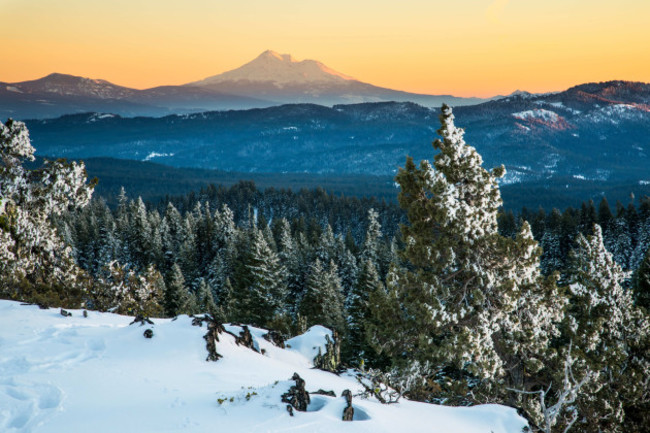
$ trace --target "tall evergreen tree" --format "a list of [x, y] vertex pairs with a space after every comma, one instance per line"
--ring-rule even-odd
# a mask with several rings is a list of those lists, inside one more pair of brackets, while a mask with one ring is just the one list
[[[456, 396], [480, 385], [487, 388], [505, 378], [506, 360], [500, 346], [535, 344], [517, 349], [529, 358], [540, 343], [517, 336], [526, 332], [520, 327], [525, 323], [512, 320], [519, 313], [518, 300], [523, 296], [539, 304], [526, 306], [532, 311], [539, 307], [539, 314], [551, 314], [542, 304], [553, 290], [540, 290], [540, 296], [527, 295], [528, 288], [539, 284], [535, 271], [539, 257], [528, 250], [536, 248], [528, 227], [521, 237], [522, 251], [527, 251], [531, 261], [523, 271], [516, 269], [519, 264], [514, 252], [520, 247], [514, 240], [500, 236], [497, 231], [497, 212], [502, 203], [497, 181], [504, 173], [503, 166], [490, 172], [481, 167], [482, 159], [473, 147], [466, 145], [463, 139], [464, 130], [454, 127], [452, 110], [444, 105], [440, 118], [442, 126], [438, 131], [442, 138], [434, 142], [434, 147], [441, 152], [435, 156], [434, 168], [425, 160], [417, 168], [410, 157], [396, 178], [401, 188], [399, 196], [400, 205], [406, 210], [409, 223], [401, 227], [406, 250], [402, 253], [408, 267], [392, 275], [386, 300], [399, 303], [397, 307], [377, 309], [374, 314], [386, 314], [387, 309], [398, 316], [388, 321], [391, 326], [376, 330], [373, 338], [378, 348], [387, 351], [396, 364], [405, 364], [415, 361], [428, 365], [431, 376], [440, 379], [440, 384], [453, 383], [454, 389], [449, 389], [449, 395]], [[549, 343], [545, 338], [541, 345]]]
[[345, 322], [343, 310], [343, 302], [340, 284], [337, 273], [336, 265], [331, 261], [329, 270], [324, 269], [319, 259], [317, 257], [314, 262], [310, 267], [309, 273], [307, 277], [304, 297], [300, 300], [299, 313], [307, 319], [308, 326], [315, 325], [321, 325], [342, 332], [345, 328]]
[[269, 247], [261, 230], [253, 226], [251, 243], [245, 265], [245, 277], [242, 296], [243, 305], [239, 308], [242, 319], [259, 326], [263, 326], [272, 319], [274, 315], [281, 312], [286, 296], [286, 284], [284, 280], [284, 269], [277, 256]]
[[167, 316], [172, 317], [185, 312], [181, 310], [186, 303], [188, 295], [187, 289], [185, 285], [185, 280], [178, 264], [173, 264], [167, 279], [166, 288], [164, 295], [164, 309]]
[[372, 293], [378, 291], [384, 292], [385, 290], [375, 266], [368, 257], [364, 262], [357, 281], [347, 298], [346, 303], [348, 314], [347, 322], [349, 334], [346, 345], [346, 357], [350, 358], [354, 361], [362, 360], [366, 361], [374, 355], [374, 352], [366, 342], [366, 321], [370, 315], [370, 304], [369, 300]]
[[644, 258], [637, 270], [633, 279], [634, 299], [636, 305], [645, 309], [647, 313], [650, 313], [650, 249], [648, 249]]
[[83, 207], [89, 202], [94, 184], [87, 184], [84, 164], [68, 163], [62, 160], [51, 162], [47, 160], [42, 168], [31, 170], [24, 167], [24, 162], [33, 161], [35, 149], [31, 145], [28, 132], [25, 123], [9, 120], [4, 124], [0, 123], [0, 294], [11, 298], [53, 305], [66, 305], [78, 307], [83, 300], [84, 284], [82, 273], [74, 261], [71, 248], [65, 245], [53, 226], [52, 217], [61, 214], [70, 207]]
[[602, 229], [596, 224], [590, 237], [579, 235], [573, 252], [570, 273], [570, 285], [571, 301], [566, 327], [566, 338], [570, 339], [579, 354], [575, 376], [593, 371], [596, 375], [585, 392], [578, 400], [579, 411], [586, 420], [577, 426], [584, 431], [618, 431], [624, 420], [625, 405], [638, 400], [640, 395], [647, 392], [645, 388], [650, 370], [647, 359], [639, 364], [631, 356], [635, 348], [646, 343], [648, 336], [648, 323], [633, 303], [631, 293], [619, 284], [627, 276], [604, 246]]

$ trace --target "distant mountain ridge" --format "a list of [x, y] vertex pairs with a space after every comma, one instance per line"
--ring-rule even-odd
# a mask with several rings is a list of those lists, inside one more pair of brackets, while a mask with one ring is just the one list
[[[385, 102], [325, 106], [310, 104], [291, 104], [260, 109], [210, 112], [168, 116], [161, 118], [124, 118], [112, 115], [82, 114], [27, 122], [34, 144], [40, 155], [75, 158], [106, 157], [152, 161], [177, 167], [196, 167], [241, 172], [393, 175], [409, 154], [416, 160], [433, 158], [431, 142], [436, 136], [438, 110], [411, 103]], [[481, 104], [454, 108], [456, 124], [466, 129], [466, 141], [477, 148], [489, 167], [505, 163], [508, 172], [502, 183], [515, 183], [563, 178], [596, 182], [627, 181], [639, 184], [650, 184], [650, 143], [647, 138], [650, 130], [650, 84], [613, 81], [604, 83], [589, 83], [555, 93], [535, 95], [517, 94]]]
[[61, 115], [84, 112], [108, 112], [126, 116], [161, 116], [170, 114], [225, 109], [241, 109], [272, 106], [278, 103], [252, 97], [242, 96], [196, 87], [174, 86], [161, 86], [143, 90], [139, 90], [116, 85], [105, 80], [99, 80], [63, 74], [54, 73], [40, 79], [16, 83], [0, 83], [0, 117], [5, 118], [11, 117], [16, 119], [57, 117]]
[[158, 116], [215, 110], [261, 108], [288, 103], [317, 103], [323, 105], [365, 102], [410, 101], [427, 106], [438, 106], [444, 102], [456, 106], [479, 103], [486, 100], [478, 98], [462, 98], [449, 95], [429, 95], [409, 93], [375, 86], [357, 80], [334, 70], [315, 60], [296, 61], [291, 55], [278, 53], [268, 50], [241, 67], [195, 82], [179, 86], [162, 86], [141, 90], [121, 86], [102, 80], [55, 73], [39, 79], [13, 83], [0, 82], [0, 117], [21, 119], [38, 118], [50, 118], [68, 114], [87, 112], [108, 112], [125, 116]]

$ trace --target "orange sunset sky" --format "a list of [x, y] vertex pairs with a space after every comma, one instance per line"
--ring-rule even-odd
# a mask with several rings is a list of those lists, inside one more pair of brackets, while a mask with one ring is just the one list
[[291, 54], [297, 59], [316, 59], [336, 70], [375, 85], [413, 92], [465, 96], [490, 96], [520, 89], [536, 92], [559, 90], [584, 82], [618, 79], [650, 82], [650, 0], [444, 0], [329, 0], [325, 1], [303, 0], [0, 0], [0, 81], [11, 82], [33, 79], [55, 72], [105, 79], [119, 85], [140, 88], [191, 82], [238, 67], [268, 49]]

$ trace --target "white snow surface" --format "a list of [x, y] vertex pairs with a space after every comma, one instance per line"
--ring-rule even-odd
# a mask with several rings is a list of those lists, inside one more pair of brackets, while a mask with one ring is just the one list
[[[0, 431], [7, 433], [91, 432], [95, 433], [136, 432], [325, 432], [452, 432], [457, 433], [520, 432], [525, 423], [512, 408], [496, 405], [454, 408], [401, 400], [399, 404], [383, 405], [374, 400], [354, 396], [355, 422], [342, 422], [341, 415], [346, 402], [339, 396], [345, 388], [356, 394], [361, 390], [352, 374], [337, 375], [312, 368], [310, 357], [315, 347], [322, 346], [327, 329], [313, 326], [306, 334], [289, 340], [290, 349], [282, 350], [262, 338], [266, 330], [250, 327], [251, 332], [263, 354], [236, 345], [233, 337], [225, 333], [220, 335], [216, 350], [224, 357], [217, 362], [206, 362], [205, 327], [191, 326], [191, 318], [182, 315], [176, 319], [154, 319], [154, 326], [129, 325], [133, 318], [107, 313], [89, 312], [85, 319], [81, 310], [71, 310], [72, 317], [63, 317], [57, 309], [42, 310], [37, 307], [0, 300]], [[313, 395], [308, 412], [295, 412], [295, 417], [290, 417], [280, 396], [294, 383], [289, 379], [295, 371], [305, 380], [308, 392], [323, 389], [336, 391], [337, 398]], [[154, 332], [153, 339], [145, 339], [142, 332], [150, 327]], [[231, 325], [226, 328], [237, 335], [241, 328]]]

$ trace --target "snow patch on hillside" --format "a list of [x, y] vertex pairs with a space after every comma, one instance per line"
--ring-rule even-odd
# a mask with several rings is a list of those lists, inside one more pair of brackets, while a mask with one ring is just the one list
[[[399, 404], [382, 405], [374, 400], [354, 396], [355, 421], [347, 424], [340, 420], [345, 402], [340, 396], [343, 390], [350, 389], [354, 395], [360, 392], [360, 386], [351, 374], [337, 375], [312, 368], [311, 356], [322, 344], [329, 331], [322, 327], [313, 327], [305, 334], [288, 341], [290, 349], [280, 349], [264, 339], [265, 329], [249, 327], [259, 353], [238, 345], [232, 335], [225, 333], [220, 335], [216, 349], [224, 357], [217, 362], [207, 362], [204, 336], [206, 327], [191, 326], [191, 317], [180, 316], [176, 319], [153, 319], [156, 324], [147, 326], [129, 325], [133, 318], [107, 313], [89, 312], [85, 318], [80, 310], [71, 310], [72, 317], [63, 317], [57, 309], [45, 309], [0, 299], [0, 431], [10, 433], [50, 433], [90, 431], [94, 433], [133, 432], [230, 432], [322, 432], [345, 431], [350, 433], [373, 432], [430, 432], [434, 425], [437, 430], [462, 433], [519, 432], [526, 423], [512, 408], [496, 405], [454, 408], [401, 400]], [[308, 392], [322, 389], [335, 391], [337, 398], [314, 395], [307, 413], [296, 412], [292, 418], [279, 398], [293, 383], [289, 379], [295, 371], [305, 380]], [[237, 336], [241, 330], [240, 326], [228, 324], [228, 330]], [[153, 339], [143, 338], [144, 329], [153, 329]]]
[[172, 157], [176, 154], [172, 153], [164, 153], [166, 152], [161, 153], [153, 151], [148, 154], [143, 160], [144, 161], [149, 161], [154, 158], [168, 157]]
[[88, 117], [87, 123], [90, 123], [99, 121], [105, 119], [114, 118], [117, 116], [116, 115], [109, 113], [94, 113]]
[[549, 110], [543, 109], [535, 109], [514, 113], [511, 115], [518, 119], [522, 120], [526, 120], [537, 119], [542, 120], [546, 122], [558, 122], [560, 118], [557, 113]]
[[614, 125], [620, 124], [621, 120], [636, 120], [650, 117], [650, 113], [632, 104], [612, 104], [594, 110], [585, 116], [585, 119], [594, 123], [608, 123]]

